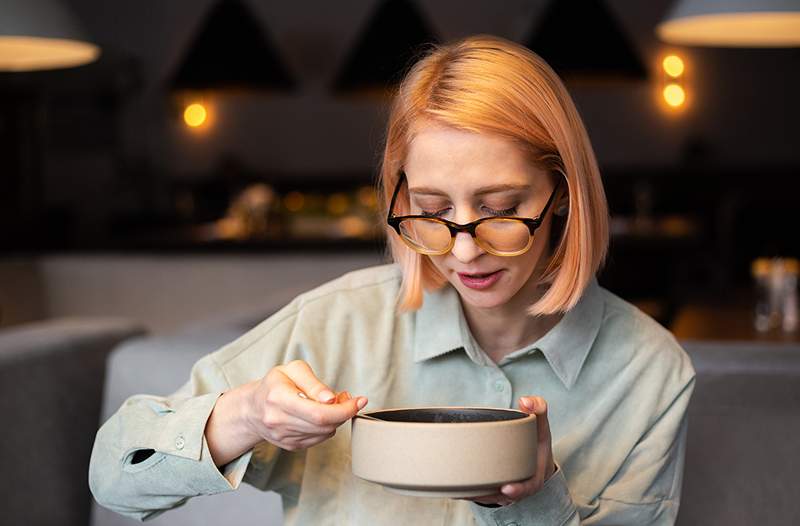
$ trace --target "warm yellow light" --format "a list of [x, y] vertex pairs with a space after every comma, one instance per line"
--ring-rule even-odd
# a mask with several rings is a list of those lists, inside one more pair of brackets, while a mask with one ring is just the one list
[[206, 122], [208, 114], [206, 109], [201, 103], [193, 103], [188, 105], [184, 111], [183, 117], [186, 124], [191, 127], [198, 127], [202, 125]]
[[674, 44], [689, 45], [764, 47], [794, 47], [800, 45], [800, 12], [747, 12], [708, 14], [677, 18], [660, 24], [656, 30], [661, 39]]
[[679, 57], [675, 55], [669, 55], [663, 59], [662, 66], [667, 75], [674, 77], [679, 77], [684, 71], [684, 65], [683, 60]]
[[293, 191], [286, 194], [284, 198], [284, 205], [287, 210], [291, 212], [298, 212], [304, 207], [305, 203], [305, 198], [303, 194], [297, 191]]
[[79, 66], [96, 60], [100, 54], [100, 49], [95, 45], [87, 42], [65, 39], [18, 36], [0, 36], [0, 71], [9, 71], [16, 72], [63, 68]]
[[679, 85], [674, 83], [670, 83], [665, 87], [663, 91], [663, 95], [665, 100], [670, 106], [675, 107], [681, 106], [685, 101], [686, 96], [683, 88]]
[[343, 213], [348, 210], [349, 204], [349, 199], [347, 195], [343, 193], [334, 193], [328, 197], [327, 204], [327, 209], [331, 214], [338, 215]]

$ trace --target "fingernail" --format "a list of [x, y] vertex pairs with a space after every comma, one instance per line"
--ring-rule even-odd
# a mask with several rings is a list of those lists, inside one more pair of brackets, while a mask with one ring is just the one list
[[357, 400], [357, 406], [359, 410], [363, 409], [367, 404], [367, 399], [363, 397], [359, 397]]
[[533, 406], [529, 398], [525, 397], [521, 397], [521, 403], [526, 409], [531, 410], [533, 409]]
[[509, 496], [510, 496], [514, 493], [513, 491], [513, 487], [509, 485], [508, 485], [501, 487], [501, 492], [506, 495]]
[[319, 395], [318, 399], [323, 402], [329, 402], [335, 398], [335, 395], [331, 392], [327, 390], [324, 390], [319, 393]]

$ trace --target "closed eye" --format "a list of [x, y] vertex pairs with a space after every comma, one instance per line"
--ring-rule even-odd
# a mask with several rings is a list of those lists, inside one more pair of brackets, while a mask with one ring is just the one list
[[431, 211], [421, 210], [420, 215], [422, 215], [428, 217], [441, 217], [447, 213], [449, 209], [450, 208], [444, 208], [437, 211]]
[[517, 206], [509, 208], [500, 210], [498, 210], [486, 207], [482, 208], [487, 211], [489, 215], [500, 217], [513, 216], [517, 215]]

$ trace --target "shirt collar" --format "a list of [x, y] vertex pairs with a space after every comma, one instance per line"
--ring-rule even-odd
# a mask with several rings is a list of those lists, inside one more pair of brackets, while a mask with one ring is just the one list
[[[571, 388], [579, 374], [599, 331], [604, 314], [604, 305], [600, 286], [593, 276], [578, 303], [552, 328], [535, 342], [504, 357], [498, 365], [504, 365], [520, 357], [540, 350], [555, 373], [567, 389]], [[414, 361], [419, 362], [440, 356], [455, 350], [463, 349], [473, 361], [482, 365], [491, 365], [491, 361], [486, 354], [478, 350], [468, 328], [457, 292], [453, 287], [447, 285], [435, 291], [425, 293], [422, 307], [416, 313], [416, 328], [414, 340]]]

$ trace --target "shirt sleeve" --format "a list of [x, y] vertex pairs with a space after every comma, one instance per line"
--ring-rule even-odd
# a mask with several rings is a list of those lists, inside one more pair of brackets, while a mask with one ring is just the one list
[[601, 494], [586, 505], [578, 507], [570, 494], [567, 479], [559, 468], [537, 493], [509, 505], [496, 508], [486, 508], [471, 502], [470, 506], [479, 525], [494, 526], [589, 526], [614, 525], [619, 526], [674, 525], [677, 517], [683, 473], [687, 425], [686, 411], [694, 386], [693, 375], [647, 432], [642, 436], [617, 473]]
[[220, 468], [216, 466], [209, 452], [204, 433], [207, 421], [220, 395], [230, 387], [213, 359], [211, 354], [200, 360], [193, 366], [190, 379], [181, 389], [167, 397], [136, 395], [126, 400], [122, 406], [97, 432], [89, 467], [89, 483], [92, 493], [99, 504], [123, 515], [142, 521], [184, 504], [190, 497], [236, 490], [241, 483], [253, 452], [249, 451]]

